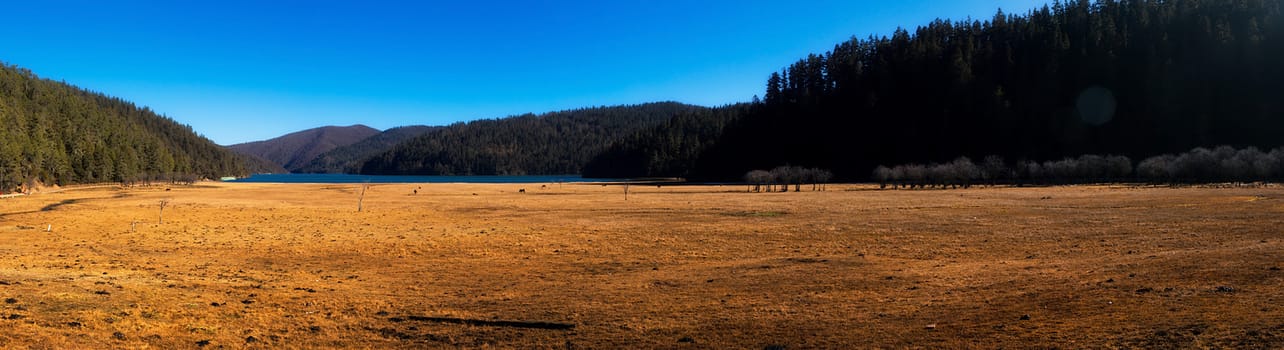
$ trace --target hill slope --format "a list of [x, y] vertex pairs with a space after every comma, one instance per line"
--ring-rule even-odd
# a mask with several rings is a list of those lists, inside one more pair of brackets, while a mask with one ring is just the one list
[[232, 145], [226, 147], [238, 153], [256, 156], [275, 163], [288, 170], [292, 170], [305, 164], [321, 154], [342, 146], [349, 145], [378, 134], [379, 131], [364, 125], [354, 125], [346, 127], [327, 126], [295, 132], [272, 139]]
[[[1009, 160], [1048, 160], [1084, 154], [1120, 154], [1136, 159], [1216, 145], [1251, 146], [1268, 149], [1280, 146], [1284, 125], [1284, 95], [1278, 85], [1284, 78], [1284, 38], [1284, 22], [1279, 1], [1248, 0], [1094, 1], [1061, 2], [1020, 16], [999, 13], [987, 21], [935, 21], [912, 31], [899, 29], [890, 37], [855, 39], [837, 45], [831, 52], [811, 55], [768, 77], [764, 103], [744, 111], [695, 157], [679, 163], [696, 164], [685, 170], [697, 179], [737, 179], [747, 171], [788, 164], [831, 169], [842, 178], [865, 180], [876, 165], [945, 161], [961, 155], [979, 159], [992, 154]], [[691, 154], [691, 152], [658, 152], [666, 148], [638, 142], [612, 151], [640, 162]], [[618, 169], [644, 169], [624, 176], [649, 176], [646, 165], [617, 165]]]
[[0, 63], [0, 191], [9, 191], [25, 182], [39, 181], [48, 184], [65, 184], [103, 182], [123, 182], [144, 179], [153, 179], [179, 174], [215, 178], [245, 173], [240, 158], [193, 132], [190, 127], [158, 114], [145, 107], [140, 108], [130, 102], [63, 83], [40, 78], [28, 70]]
[[722, 134], [725, 127], [760, 106], [746, 103], [710, 109], [697, 110], [681, 113], [663, 123], [622, 138], [591, 159], [583, 168], [582, 176], [593, 178], [660, 177], [688, 177], [700, 154], [713, 145]]
[[275, 162], [254, 155], [246, 154], [237, 154], [237, 156], [241, 158], [246, 170], [251, 174], [284, 174], [291, 172]]
[[541, 115], [526, 115], [493, 120], [482, 120], [454, 124], [409, 140], [364, 162], [359, 171], [364, 174], [469, 175], [578, 174], [589, 159], [620, 137], [657, 125], [678, 114], [706, 108], [671, 102], [663, 102], [638, 105], [589, 108], [548, 113]]
[[289, 170], [299, 173], [352, 173], [357, 172], [364, 161], [385, 151], [399, 143], [424, 134], [441, 127], [417, 126], [404, 126], [389, 129], [355, 143], [337, 148], [321, 154], [299, 167]]

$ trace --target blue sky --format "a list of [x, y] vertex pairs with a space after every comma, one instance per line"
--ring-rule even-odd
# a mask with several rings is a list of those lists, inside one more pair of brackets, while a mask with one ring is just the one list
[[852, 36], [887, 35], [898, 26], [913, 28], [936, 18], [990, 18], [998, 8], [1021, 15], [1044, 2], [1011, 0], [901, 1], [637, 1], [183, 1], [48, 1], [15, 1], [5, 5], [6, 19], [0, 23], [0, 61], [28, 68], [39, 75], [133, 101], [184, 123], [221, 145], [258, 140], [317, 126], [363, 124], [381, 129], [410, 124], [442, 125], [458, 121], [586, 107], [670, 100], [712, 106], [745, 101], [762, 92], [767, 75], [811, 53], [822, 53]]

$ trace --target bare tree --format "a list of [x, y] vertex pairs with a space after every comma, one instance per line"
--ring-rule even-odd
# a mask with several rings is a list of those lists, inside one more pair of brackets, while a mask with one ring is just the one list
[[1129, 177], [1133, 171], [1132, 160], [1126, 156], [1112, 155], [1106, 157], [1107, 167], [1108, 167], [1107, 174], [1114, 181], [1120, 181]]
[[956, 185], [965, 188], [970, 188], [972, 182], [980, 178], [981, 174], [981, 170], [967, 157], [959, 157], [950, 163], [950, 167], [952, 170], [952, 175]]
[[363, 206], [364, 196], [366, 192], [366, 190], [371, 186], [368, 184], [363, 184], [359, 195], [358, 208], [358, 212], [362, 212], [363, 210]]
[[772, 168], [771, 172], [773, 179], [773, 183], [780, 185], [780, 192], [787, 192], [789, 183], [792, 179], [791, 167], [787, 166], [778, 166], [780, 167]]
[[[745, 181], [753, 186], [752, 192], [761, 192], [764, 185], [766, 185], [772, 180], [772, 175], [770, 172], [762, 170], [753, 170], [746, 173], [744, 176]], [[770, 191], [769, 187], [767, 190]]]
[[907, 181], [906, 166], [902, 165], [897, 165], [892, 168], [890, 176], [893, 183], [894, 188], [905, 188]]
[[911, 189], [916, 186], [920, 188], [924, 188], [924, 182], [927, 177], [927, 169], [925, 166], [918, 164], [912, 164], [905, 167], [905, 173], [906, 179], [910, 184]]
[[984, 158], [982, 166], [982, 179], [988, 181], [990, 186], [995, 186], [999, 182], [1007, 177], [1009, 171], [1003, 158], [1003, 157], [996, 155], [989, 155]]
[[820, 183], [820, 187], [821, 191], [825, 191], [828, 183], [830, 182], [833, 177], [833, 173], [828, 170], [817, 169], [815, 176], [816, 181]]
[[1138, 176], [1148, 181], [1155, 182], [1161, 181], [1168, 182], [1172, 180], [1171, 167], [1176, 158], [1171, 155], [1162, 155], [1148, 158], [1139, 163], [1137, 167]]
[[1284, 147], [1273, 149], [1269, 154], [1269, 158], [1263, 160], [1262, 168], [1268, 169], [1267, 173], [1271, 175], [1266, 177], [1270, 180], [1279, 180], [1284, 179]]
[[158, 224], [163, 224], [163, 211], [168, 204], [170, 203], [170, 199], [163, 199], [159, 201], [159, 203]]
[[1040, 183], [1046, 175], [1045, 170], [1039, 162], [1035, 161], [1023, 161], [1019, 163], [1018, 169], [1022, 178], [1026, 179], [1032, 184]]
[[1259, 150], [1259, 153], [1252, 162], [1252, 165], [1254, 176], [1261, 181], [1271, 181], [1275, 176], [1277, 166], [1278, 168], [1277, 160], [1272, 156], [1276, 152], [1268, 153], [1261, 153]]
[[888, 168], [885, 166], [880, 165], [873, 170], [872, 174], [872, 178], [878, 182], [881, 189], [885, 189], [888, 183], [893, 177], [893, 170]]
[[804, 168], [793, 166], [781, 166], [773, 169], [771, 172], [776, 180], [781, 186], [781, 192], [787, 192], [790, 184], [794, 185], [795, 192], [801, 192], [801, 183], [803, 182]]

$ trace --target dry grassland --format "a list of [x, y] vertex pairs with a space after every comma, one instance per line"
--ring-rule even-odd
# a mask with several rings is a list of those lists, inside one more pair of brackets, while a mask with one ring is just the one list
[[[373, 185], [365, 196], [363, 212], [356, 212], [359, 185], [202, 184], [194, 187], [100, 188], [0, 200], [0, 347], [5, 348], [583, 348], [1078, 348], [1282, 348], [1284, 340], [1284, 188], [1235, 189], [1091, 187], [1013, 188], [936, 191], [878, 191], [858, 186], [832, 186], [828, 192], [745, 193], [743, 187], [633, 187], [627, 202], [617, 186], [421, 184]], [[160, 200], [168, 200], [163, 223], [157, 223]]]

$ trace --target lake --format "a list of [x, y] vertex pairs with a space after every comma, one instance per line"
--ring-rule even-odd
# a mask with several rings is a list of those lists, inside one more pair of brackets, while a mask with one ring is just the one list
[[546, 183], [569, 182], [607, 182], [618, 180], [585, 178], [578, 175], [535, 175], [513, 176], [406, 176], [372, 175], [330, 174], [257, 174], [249, 177], [233, 180], [226, 182], [263, 183]]

